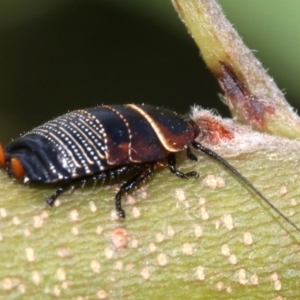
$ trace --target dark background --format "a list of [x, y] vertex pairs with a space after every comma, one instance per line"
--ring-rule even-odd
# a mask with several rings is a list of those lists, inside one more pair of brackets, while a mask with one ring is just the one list
[[[145, 103], [168, 107], [181, 113], [186, 113], [193, 104], [197, 103], [206, 108], [217, 108], [222, 115], [229, 116], [227, 108], [219, 101], [218, 94], [220, 90], [215, 79], [207, 69], [199, 55], [199, 51], [178, 17], [169, 0], [144, 1], [124, 0], [99, 1], [95, 0], [66, 0], [18, 1], [1, 0], [0, 9], [0, 141], [5, 143], [45, 121], [68, 111], [102, 104]], [[243, 1], [219, 0], [229, 19], [235, 26], [250, 49], [259, 49], [258, 56], [277, 82], [280, 88], [285, 88], [288, 93], [287, 98], [296, 108], [299, 90], [298, 78], [300, 73], [299, 41], [300, 11], [298, 0], [291, 0], [282, 4], [280, 0], [266, 0], [261, 3], [254, 1]], [[293, 18], [298, 24], [291, 23]]]

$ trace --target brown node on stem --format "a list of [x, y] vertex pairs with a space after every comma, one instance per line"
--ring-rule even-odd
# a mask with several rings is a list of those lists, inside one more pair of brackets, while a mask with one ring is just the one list
[[261, 99], [251, 93], [244, 84], [245, 80], [235, 72], [233, 67], [223, 61], [219, 61], [221, 68], [221, 74], [216, 74], [221, 87], [225, 93], [225, 97], [223, 97], [225, 104], [229, 106], [230, 109], [236, 113], [238, 119], [244, 123], [248, 123], [255, 128], [259, 128], [262, 131], [265, 127], [265, 116], [268, 114], [275, 114], [275, 108], [271, 105], [266, 103]]

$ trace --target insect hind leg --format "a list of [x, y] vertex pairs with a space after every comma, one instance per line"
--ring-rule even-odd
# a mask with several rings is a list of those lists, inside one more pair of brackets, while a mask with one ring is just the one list
[[[174, 153], [170, 153], [168, 156], [168, 166], [170, 171], [177, 176], [184, 179], [188, 179], [188, 177], [194, 177], [198, 178], [199, 176], [198, 172], [194, 171], [184, 173], [176, 169], [176, 156]], [[188, 157], [192, 160], [197, 159], [195, 155], [191, 152], [189, 148], [188, 147], [187, 153]]]
[[103, 171], [97, 174], [92, 176], [88, 176], [74, 180], [58, 188], [50, 197], [46, 199], [46, 203], [50, 206], [53, 206], [55, 202], [61, 194], [74, 187], [75, 185], [80, 184], [83, 186], [88, 182], [90, 181], [94, 181], [96, 182], [102, 180], [103, 182], [109, 179], [113, 179], [118, 177], [125, 173], [130, 172], [133, 168], [129, 166], [123, 166], [121, 167], [105, 171]]
[[53, 206], [58, 197], [63, 193], [74, 186], [74, 184], [72, 183], [68, 183], [63, 186], [59, 187], [51, 196], [46, 199], [46, 203], [50, 206]]

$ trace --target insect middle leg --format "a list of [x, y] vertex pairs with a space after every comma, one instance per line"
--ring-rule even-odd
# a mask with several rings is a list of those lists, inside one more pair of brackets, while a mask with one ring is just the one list
[[139, 172], [127, 182], [126, 183], [122, 185], [115, 198], [115, 205], [117, 213], [117, 215], [121, 218], [125, 218], [125, 212], [122, 208], [121, 201], [122, 195], [131, 190], [135, 187], [142, 182], [152, 174], [155, 168], [156, 163], [151, 163], [149, 164], [145, 164]]

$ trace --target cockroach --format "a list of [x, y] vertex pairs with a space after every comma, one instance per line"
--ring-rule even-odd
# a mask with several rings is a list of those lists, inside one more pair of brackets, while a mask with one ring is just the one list
[[104, 180], [115, 177], [128, 172], [133, 172], [134, 176], [121, 186], [115, 197], [115, 208], [119, 217], [124, 218], [125, 214], [121, 204], [121, 199], [124, 194], [130, 191], [150, 176], [159, 162], [166, 159], [169, 170], [179, 178], [199, 177], [198, 173], [194, 171], [183, 173], [176, 168], [176, 153], [185, 150], [189, 159], [195, 161], [199, 160], [191, 150], [191, 146], [203, 152], [223, 165], [275, 211], [279, 215], [300, 233], [300, 229], [291, 220], [280, 211], [239, 172], [223, 158], [210, 149], [195, 141], [201, 130], [193, 120], [186, 118], [166, 109], [149, 105], [126, 104], [128, 105], [107, 105], [70, 112], [40, 126], [11, 142], [4, 149], [0, 144], [0, 166], [6, 169], [9, 175], [24, 183], [45, 184], [58, 183], [62, 185], [45, 201], [51, 206], [60, 195], [77, 182], [85, 182], [89, 180]]

